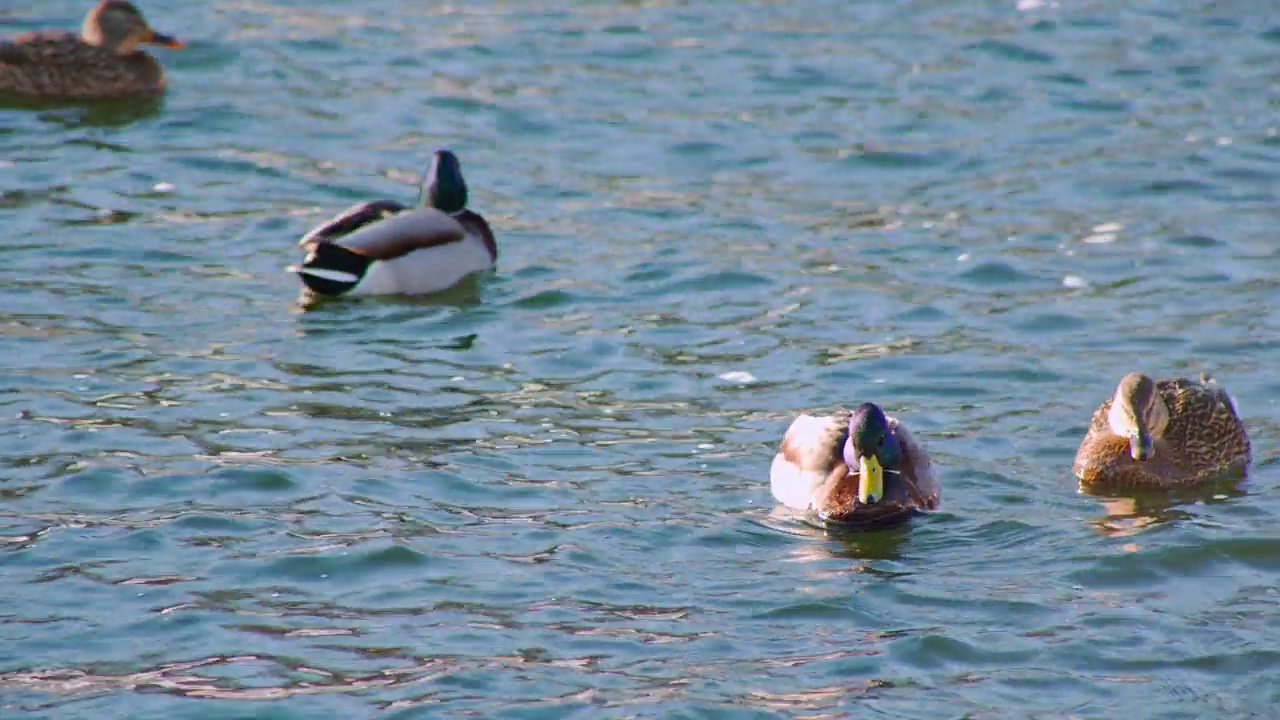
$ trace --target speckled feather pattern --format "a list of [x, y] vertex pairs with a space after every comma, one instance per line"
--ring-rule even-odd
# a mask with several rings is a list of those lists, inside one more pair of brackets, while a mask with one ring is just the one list
[[1128, 439], [1113, 434], [1107, 419], [1114, 398], [1106, 399], [1093, 414], [1089, 428], [1073, 462], [1073, 471], [1084, 486], [1168, 488], [1203, 481], [1233, 468], [1244, 468], [1251, 460], [1251, 446], [1245, 429], [1228, 394], [1216, 382], [1180, 378], [1156, 381], [1157, 388], [1169, 410], [1169, 423], [1162, 435], [1154, 438], [1155, 456], [1146, 462], [1135, 461], [1130, 455]]
[[31, 33], [0, 44], [0, 91], [39, 98], [80, 100], [156, 96], [164, 91], [166, 82], [163, 67], [154, 57], [141, 50], [122, 55], [83, 41], [78, 35], [67, 33]]

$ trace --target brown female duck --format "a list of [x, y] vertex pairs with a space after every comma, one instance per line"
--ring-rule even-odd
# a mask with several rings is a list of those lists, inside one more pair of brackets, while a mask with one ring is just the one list
[[125, 0], [102, 0], [86, 15], [80, 35], [58, 32], [29, 33], [0, 43], [0, 92], [40, 99], [59, 100], [83, 100], [156, 96], [163, 92], [166, 83], [164, 70], [156, 59], [137, 47], [141, 44], [152, 44], [172, 48], [184, 47], [180, 41], [152, 30], [136, 7]]
[[1073, 470], [1083, 487], [1169, 488], [1206, 480], [1234, 468], [1244, 468], [1251, 460], [1250, 440], [1228, 393], [1205, 375], [1199, 381], [1185, 378], [1156, 380], [1135, 371], [1121, 379], [1112, 397], [1102, 403], [1093, 414], [1090, 425], [1075, 458]]
[[922, 511], [936, 509], [940, 499], [940, 486], [926, 451], [897, 419], [887, 415], [875, 403], [864, 403], [852, 412], [845, 410], [826, 416], [799, 415], [786, 432], [771, 467], [771, 489], [775, 498], [788, 507], [810, 512], [826, 523], [849, 526], [878, 526], [898, 522]]

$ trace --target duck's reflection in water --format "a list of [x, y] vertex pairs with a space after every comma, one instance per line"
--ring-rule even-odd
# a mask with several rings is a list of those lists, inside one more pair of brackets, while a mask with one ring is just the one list
[[1195, 487], [1170, 490], [1130, 491], [1124, 494], [1093, 494], [1082, 488], [1080, 492], [1090, 494], [1098, 500], [1105, 512], [1105, 516], [1087, 521], [1100, 533], [1114, 537], [1133, 536], [1147, 529], [1171, 522], [1190, 519], [1194, 515], [1187, 507], [1197, 504], [1215, 504], [1246, 496], [1247, 492], [1242, 487], [1245, 478], [1237, 477]]

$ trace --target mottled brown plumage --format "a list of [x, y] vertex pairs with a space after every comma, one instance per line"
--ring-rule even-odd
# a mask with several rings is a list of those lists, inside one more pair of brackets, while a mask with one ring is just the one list
[[177, 40], [152, 30], [135, 6], [123, 0], [102, 0], [86, 15], [80, 35], [62, 32], [44, 32], [30, 33], [0, 43], [0, 92], [30, 98], [48, 100], [86, 100], [158, 96], [166, 88], [165, 71], [157, 60], [136, 46], [145, 43], [177, 48], [183, 45]]
[[1089, 428], [1073, 462], [1073, 471], [1085, 487], [1144, 488], [1167, 488], [1191, 484], [1210, 479], [1228, 470], [1245, 468], [1251, 460], [1251, 447], [1246, 431], [1228, 394], [1215, 382], [1205, 377], [1200, 380], [1181, 378], [1154, 381], [1155, 394], [1148, 415], [1158, 415], [1162, 407], [1167, 413], [1167, 421], [1161, 429], [1159, 419], [1150, 429], [1150, 455], [1141, 461], [1134, 456], [1145, 454], [1136, 450], [1129, 434], [1118, 434], [1115, 426], [1125, 418], [1144, 414], [1142, 407], [1126, 414], [1123, 402], [1112, 412], [1118, 398], [1142, 392], [1136, 381], [1146, 378], [1138, 373], [1127, 375], [1113, 396], [1102, 403], [1092, 416]]

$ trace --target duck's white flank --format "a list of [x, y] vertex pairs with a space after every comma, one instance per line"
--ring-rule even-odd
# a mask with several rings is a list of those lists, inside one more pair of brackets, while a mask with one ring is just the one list
[[352, 295], [402, 294], [426, 294], [442, 291], [456, 284], [468, 275], [491, 269], [494, 263], [486, 244], [478, 235], [468, 234], [463, 240], [445, 245], [414, 251], [389, 261], [377, 261], [371, 264], [360, 283], [346, 294]]
[[790, 507], [803, 510], [811, 507], [813, 493], [825, 480], [832, 466], [832, 450], [827, 441], [831, 433], [832, 417], [801, 414], [793, 422], [784, 435], [784, 444], [793, 451], [794, 457], [789, 459], [781, 452], [776, 454], [770, 469], [771, 490], [776, 500]]

